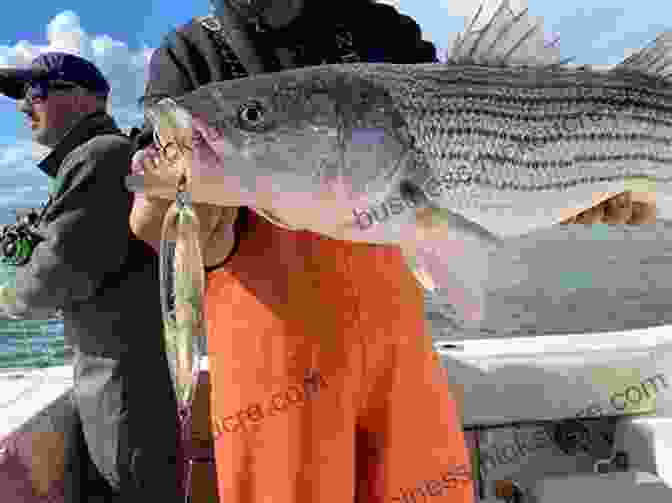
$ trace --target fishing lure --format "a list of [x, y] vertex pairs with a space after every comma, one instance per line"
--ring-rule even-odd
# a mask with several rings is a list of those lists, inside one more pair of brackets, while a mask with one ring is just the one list
[[[204, 358], [207, 352], [205, 319], [203, 313], [203, 302], [205, 286], [205, 279], [203, 257], [199, 239], [200, 233], [200, 221], [193, 207], [186, 170], [182, 170], [178, 185], [176, 199], [167, 211], [163, 221], [160, 249], [160, 288], [166, 352], [178, 404], [183, 414], [188, 412], [194, 396], [199, 374], [203, 370]], [[170, 143], [163, 146], [155, 128], [154, 140], [161, 153], [162, 159], [167, 165], [177, 165], [187, 146]], [[172, 126], [173, 119], [163, 113], [153, 118], [164, 126]]]

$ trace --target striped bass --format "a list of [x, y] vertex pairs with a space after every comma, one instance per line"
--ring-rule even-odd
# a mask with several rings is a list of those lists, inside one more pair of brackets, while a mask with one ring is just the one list
[[[669, 78], [672, 60], [672, 32], [665, 32], [650, 46], [610, 69], [571, 66], [560, 59], [558, 49], [543, 44], [543, 38], [524, 13], [514, 14], [505, 0], [481, 30], [468, 29], [458, 40], [448, 63], [404, 65], [383, 63], [334, 65], [297, 69], [210, 84], [179, 98], [162, 100], [148, 110], [148, 117], [157, 130], [164, 150], [178, 152], [174, 160], [187, 168], [193, 201], [226, 206], [248, 206], [275, 223], [291, 229], [307, 229], [336, 239], [400, 246], [419, 282], [436, 293], [438, 301], [453, 304], [465, 320], [480, 321], [484, 314], [484, 302], [490, 252], [506, 238], [548, 228], [640, 183], [656, 184], [656, 193], [671, 180], [672, 90]], [[150, 173], [144, 177], [147, 192], [162, 197], [175, 197], [155, 177]]]

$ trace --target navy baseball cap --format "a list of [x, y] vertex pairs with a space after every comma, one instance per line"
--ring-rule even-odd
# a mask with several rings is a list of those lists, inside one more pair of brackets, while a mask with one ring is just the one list
[[109, 83], [95, 65], [87, 60], [69, 53], [50, 52], [41, 55], [34, 59], [28, 68], [0, 68], [0, 93], [16, 100], [23, 99], [25, 95], [26, 85], [33, 82], [47, 82], [56, 80], [74, 83], [81, 87], [106, 96], [110, 91]]

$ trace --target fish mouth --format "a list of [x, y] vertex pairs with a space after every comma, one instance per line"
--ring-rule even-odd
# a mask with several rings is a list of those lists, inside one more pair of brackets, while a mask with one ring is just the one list
[[164, 98], [147, 110], [146, 114], [162, 144], [166, 145], [172, 143], [183, 150], [192, 150], [197, 147], [201, 147], [216, 144], [217, 156], [221, 158], [249, 158], [244, 139], [231, 125], [220, 123], [215, 124], [199, 116], [191, 113], [181, 106], [179, 102], [169, 98]]

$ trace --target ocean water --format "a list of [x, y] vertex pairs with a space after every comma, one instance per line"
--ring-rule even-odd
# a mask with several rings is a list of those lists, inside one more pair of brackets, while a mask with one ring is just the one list
[[[70, 351], [65, 345], [62, 321], [57, 319], [43, 320], [16, 320], [0, 319], [0, 369], [13, 368], [39, 368], [62, 365], [69, 359]], [[13, 277], [12, 266], [0, 265], [0, 285], [7, 282]]]
[[[70, 350], [65, 346], [62, 321], [57, 319], [47, 320], [14, 320], [0, 319], [0, 369], [24, 367], [34, 368], [61, 365], [69, 358]], [[3, 284], [11, 279], [12, 275], [11, 268], [8, 266], [0, 265], [0, 284]]]
[[435, 329], [435, 336], [441, 340], [521, 337], [554, 334], [580, 334], [641, 329], [672, 324], [672, 222], [662, 220], [653, 225], [635, 226], [580, 225], [560, 226], [523, 237], [506, 241], [503, 248], [492, 253], [487, 286], [485, 320], [477, 327], [464, 329], [449, 306], [439, 306], [427, 298], [428, 316]]
[[[23, 367], [35, 368], [61, 365], [69, 359], [69, 349], [65, 345], [62, 322], [58, 320], [12, 320], [0, 319], [0, 369]], [[9, 167], [6, 163], [0, 177], [0, 226], [15, 222], [15, 212], [31, 208], [39, 209], [48, 198], [49, 180], [33, 163], [24, 158]], [[12, 278], [12, 267], [0, 264], [0, 284], [4, 284]], [[12, 149], [11, 145], [2, 145], [3, 150]]]
[[70, 358], [70, 352], [64, 342], [62, 322], [57, 320], [38, 321], [34, 320], [28, 321], [8, 321], [2, 320], [0, 324], [0, 369], [11, 368], [36, 368], [62, 365]]

